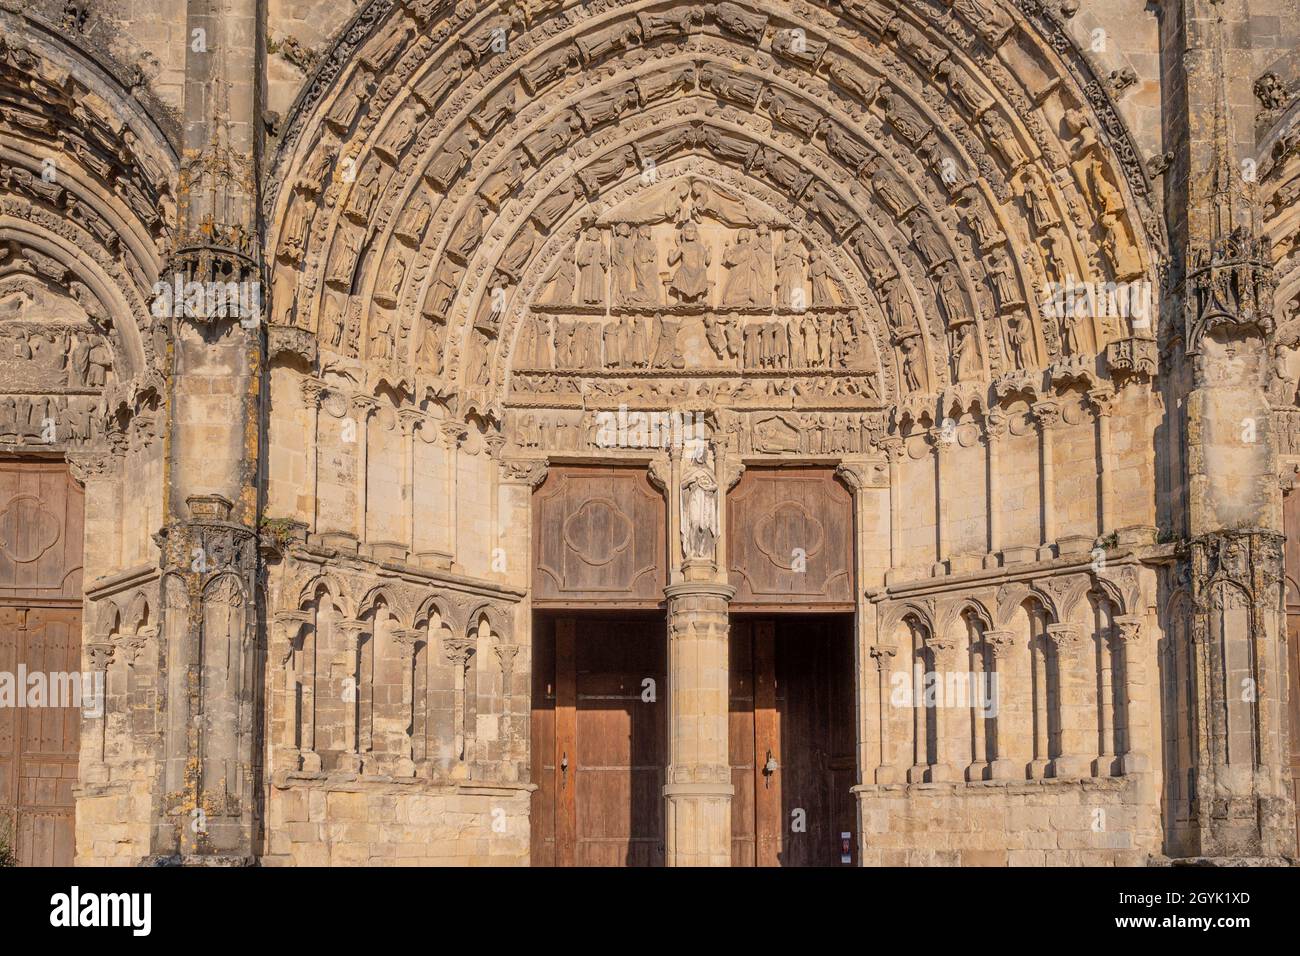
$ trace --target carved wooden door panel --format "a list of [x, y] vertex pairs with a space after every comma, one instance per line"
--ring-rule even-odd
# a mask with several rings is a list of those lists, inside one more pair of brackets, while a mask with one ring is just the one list
[[534, 699], [533, 766], [538, 789], [533, 796], [533, 865], [580, 866], [661, 866], [664, 861], [663, 785], [667, 761], [666, 632], [662, 619], [615, 620], [581, 617], [557, 619], [536, 629], [540, 636]]
[[662, 495], [651, 485], [644, 469], [634, 468], [559, 466], [552, 468], [543, 487], [534, 495], [534, 607], [655, 607], [662, 602], [665, 581], [665, 507]]
[[727, 498], [729, 579], [736, 591], [731, 607], [769, 611], [797, 609], [825, 611], [845, 611], [854, 608], [852, 551], [853, 513], [850, 493], [827, 468], [750, 468]]
[[[81, 594], [83, 498], [61, 461], [13, 460], [0, 463], [0, 672], [11, 675], [15, 699], [0, 706], [0, 831], [20, 866], [72, 865], [74, 856], [74, 799], [79, 753], [80, 700], [75, 697], [71, 678], [81, 671]], [[39, 675], [46, 693], [39, 697], [26, 693], [32, 682], [18, 679], [22, 675]]]
[[850, 621], [845, 615], [733, 621], [731, 632], [731, 754], [733, 777], [733, 866], [833, 866], [851, 864], [855, 857], [855, 810], [851, 789], [855, 783], [853, 675]]

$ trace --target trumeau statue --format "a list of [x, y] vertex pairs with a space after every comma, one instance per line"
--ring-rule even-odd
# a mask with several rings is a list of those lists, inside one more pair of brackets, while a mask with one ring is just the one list
[[682, 547], [684, 560], [714, 561], [719, 530], [718, 503], [719, 488], [714, 471], [714, 456], [710, 443], [701, 437], [688, 441], [683, 461], [683, 472], [680, 489]]

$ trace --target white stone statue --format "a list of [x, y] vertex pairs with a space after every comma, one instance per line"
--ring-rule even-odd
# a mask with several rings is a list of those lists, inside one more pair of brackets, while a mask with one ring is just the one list
[[687, 441], [683, 462], [683, 471], [680, 488], [682, 548], [685, 560], [699, 559], [713, 561], [719, 531], [718, 505], [719, 489], [714, 470], [714, 457], [710, 443], [706, 439], [692, 438]]

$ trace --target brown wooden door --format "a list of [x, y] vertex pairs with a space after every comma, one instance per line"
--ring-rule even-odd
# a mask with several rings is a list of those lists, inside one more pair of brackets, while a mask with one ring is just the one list
[[[0, 707], [0, 830], [20, 866], [72, 865], [74, 856], [74, 801], [79, 749], [80, 701], [73, 698], [72, 685], [64, 680], [81, 671], [81, 579], [84, 498], [61, 461], [12, 459], [0, 462], [0, 673], [11, 676], [15, 699]], [[38, 675], [48, 693], [36, 698], [33, 681], [19, 679], [21, 675]]]
[[[740, 866], [837, 866], [855, 861], [855, 809], [851, 792], [855, 776], [851, 629], [848, 617], [829, 616], [734, 620], [731, 629], [731, 754], [733, 777], [733, 864]], [[842, 850], [846, 838], [849, 848], [847, 861]]]
[[579, 866], [658, 866], [664, 863], [663, 785], [667, 754], [666, 637], [663, 619], [614, 620], [584, 616], [538, 621], [533, 724], [534, 793], [532, 848], [534, 865]]

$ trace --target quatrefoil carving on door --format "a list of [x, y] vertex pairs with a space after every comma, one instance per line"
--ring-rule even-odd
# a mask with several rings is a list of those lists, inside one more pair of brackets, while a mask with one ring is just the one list
[[37, 560], [59, 541], [61, 530], [61, 524], [57, 515], [45, 508], [37, 496], [24, 494], [13, 497], [0, 512], [0, 550], [17, 563], [26, 564]]
[[780, 504], [760, 520], [755, 530], [755, 542], [762, 553], [775, 565], [788, 571], [793, 569], [796, 562], [796, 550], [802, 550], [805, 559], [810, 559], [820, 552], [825, 542], [825, 531], [822, 523], [809, 513], [798, 502], [788, 501]]
[[593, 566], [602, 566], [607, 564], [627, 549], [631, 541], [633, 528], [631, 521], [610, 498], [590, 498], [565, 519], [561, 534], [566, 545], [583, 562]]

